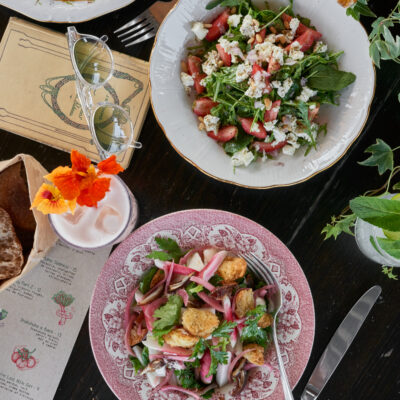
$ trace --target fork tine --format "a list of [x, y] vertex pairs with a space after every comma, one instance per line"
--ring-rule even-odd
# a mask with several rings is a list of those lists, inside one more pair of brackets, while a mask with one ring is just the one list
[[249, 256], [243, 255], [243, 256], [247, 263], [250, 269], [254, 272], [260, 277], [268, 283], [271, 284], [270, 278], [267, 276], [265, 272], [266, 272], [265, 268], [261, 267], [256, 263], [254, 259], [250, 258]]
[[145, 19], [153, 18], [148, 10], [149, 9], [147, 9], [132, 20], [114, 31], [114, 33], [117, 33], [121, 31], [131, 27], [141, 22]]
[[144, 21], [140, 23], [135, 25], [135, 26], [128, 30], [119, 34], [117, 37], [120, 38], [129, 34], [135, 31], [137, 31], [151, 24], [148, 20], [144, 20]]
[[121, 39], [122, 44], [123, 43], [127, 41], [132, 39], [133, 40], [140, 38], [140, 37], [145, 35], [147, 33], [151, 32], [153, 29], [153, 27], [146, 27], [137, 32], [132, 35], [125, 38]]
[[155, 30], [149, 32], [148, 33], [136, 40], [125, 45], [125, 47], [128, 47], [136, 44], [147, 40], [150, 39], [155, 36], [156, 32]]

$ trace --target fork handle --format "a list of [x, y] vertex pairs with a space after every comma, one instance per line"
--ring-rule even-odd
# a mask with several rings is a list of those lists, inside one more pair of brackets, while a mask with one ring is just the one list
[[289, 383], [281, 355], [277, 337], [276, 328], [276, 320], [274, 320], [274, 324], [273, 335], [276, 353], [277, 355], [279, 369], [281, 378], [282, 386], [283, 386], [284, 398], [286, 400], [294, 400], [294, 399]]
[[153, 16], [157, 21], [157, 22], [161, 24], [161, 23], [166, 16], [169, 12], [174, 6], [177, 2], [177, 0], [167, 2], [163, 1], [158, 1], [152, 5], [149, 9], [149, 10]]

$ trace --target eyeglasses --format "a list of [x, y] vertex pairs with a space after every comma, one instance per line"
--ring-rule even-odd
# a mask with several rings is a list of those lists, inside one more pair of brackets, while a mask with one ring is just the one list
[[133, 140], [133, 124], [128, 114], [121, 106], [107, 102], [93, 103], [92, 93], [97, 89], [105, 85], [108, 80], [112, 77], [114, 70], [114, 62], [112, 53], [110, 49], [106, 44], [108, 37], [104, 35], [100, 38], [91, 35], [81, 34], [73, 27], [69, 27], [67, 32], [70, 55], [76, 77], [76, 84], [78, 96], [81, 103], [82, 109], [90, 129], [95, 144], [101, 158], [104, 159], [111, 155], [125, 151], [128, 147], [141, 148], [142, 144]]

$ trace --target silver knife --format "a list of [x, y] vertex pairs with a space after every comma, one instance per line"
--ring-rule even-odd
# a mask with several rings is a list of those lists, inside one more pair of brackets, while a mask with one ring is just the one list
[[349, 312], [333, 336], [315, 368], [301, 397], [301, 400], [314, 400], [318, 397], [345, 354], [379, 296], [382, 290], [380, 286], [373, 286], [360, 298]]

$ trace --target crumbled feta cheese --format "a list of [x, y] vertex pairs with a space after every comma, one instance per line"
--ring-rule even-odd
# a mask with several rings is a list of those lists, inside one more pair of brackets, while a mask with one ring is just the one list
[[201, 86], [206, 87], [207, 83], [207, 78], [203, 78], [199, 83]]
[[203, 40], [207, 34], [208, 33], [208, 29], [205, 28], [202, 22], [194, 22], [192, 26], [192, 31], [196, 36], [199, 40]]
[[264, 110], [265, 108], [265, 104], [263, 102], [259, 101], [255, 101], [254, 103], [254, 107], [255, 109], [259, 109]]
[[231, 158], [231, 161], [234, 167], [243, 165], [247, 167], [253, 160], [254, 158], [254, 154], [245, 147], [241, 150], [233, 154]]
[[304, 131], [304, 127], [303, 129], [299, 128], [295, 133], [297, 137], [302, 138], [306, 140], [311, 143], [316, 139], [318, 131], [318, 124], [314, 123], [312, 123], [311, 126], [311, 132], [312, 140], [309, 133], [310, 132]]
[[186, 90], [187, 90], [192, 86], [194, 85], [194, 80], [192, 76], [184, 72], [181, 72], [181, 79], [182, 83]]
[[247, 61], [251, 63], [252, 64], [256, 63], [258, 60], [258, 54], [256, 50], [254, 49], [253, 49], [248, 52], [246, 57]]
[[272, 56], [276, 62], [277, 62], [281, 65], [285, 64], [284, 63], [284, 49], [278, 46], [274, 46], [272, 54]]
[[314, 47], [313, 51], [317, 53], [323, 53], [327, 51], [327, 46], [324, 42], [320, 41], [317, 41], [314, 46]]
[[272, 145], [276, 145], [286, 140], [286, 134], [280, 127], [276, 126], [275, 126], [272, 131], [275, 139]]
[[230, 15], [228, 19], [228, 24], [233, 27], [237, 27], [239, 24], [241, 20], [242, 16], [241, 14], [232, 14], [234, 15]]
[[296, 61], [289, 57], [287, 57], [285, 61], [285, 65], [287, 65], [291, 66], [295, 64], [296, 64], [297, 61]]
[[312, 104], [309, 106], [309, 110], [314, 110], [316, 108], [316, 104]]
[[264, 123], [264, 127], [266, 131], [272, 131], [274, 128], [277, 122], [276, 118], [275, 120], [267, 122]]
[[292, 33], [294, 36], [299, 26], [300, 22], [298, 18], [292, 18], [289, 24]]
[[277, 35], [273, 34], [270, 34], [266, 36], [264, 41], [267, 42], [274, 43], [276, 42], [278, 38]]
[[289, 144], [286, 144], [282, 149], [282, 153], [286, 155], [293, 156], [296, 150], [297, 149], [293, 146]]
[[289, 114], [282, 116], [282, 121], [283, 125], [288, 131], [295, 132], [295, 131], [297, 127], [297, 118]]
[[263, 94], [264, 90], [266, 87], [265, 78], [263, 74], [259, 71], [253, 76], [253, 77], [249, 79], [249, 87], [245, 93], [246, 96], [253, 98], [260, 98]]
[[288, 78], [284, 81], [275, 81], [271, 82], [272, 87], [276, 89], [278, 94], [281, 98], [284, 98], [292, 86], [293, 84], [293, 80], [290, 78]]
[[239, 83], [247, 79], [250, 75], [252, 71], [252, 67], [250, 63], [247, 60], [245, 63], [241, 64], [238, 65], [236, 72], [236, 82]]
[[213, 116], [209, 114], [204, 117], [203, 121], [207, 132], [213, 131], [216, 135], [218, 132], [218, 130], [220, 121], [219, 117]]
[[275, 47], [278, 47], [269, 42], [264, 42], [259, 44], [255, 45], [254, 49], [257, 55], [257, 59], [263, 62], [269, 61], [270, 57], [271, 56], [273, 52]]
[[240, 30], [243, 36], [248, 37], [252, 37], [256, 34], [255, 33], [260, 31], [259, 24], [260, 23], [251, 16], [249, 14], [244, 17]]
[[301, 46], [299, 42], [297, 41], [295, 41], [291, 44], [289, 52], [289, 57], [295, 61], [300, 60], [304, 58], [304, 53], [300, 50]]
[[317, 94], [317, 91], [315, 91], [306, 86], [304, 86], [300, 95], [296, 97], [296, 99], [297, 101], [308, 102], [309, 99]]
[[298, 143], [297, 142], [298, 137], [297, 136], [295, 133], [292, 132], [288, 134], [286, 138], [288, 143], [289, 144], [296, 148], [296, 149], [300, 147], [300, 144]]
[[220, 60], [217, 50], [213, 50], [207, 54], [207, 59], [202, 65], [203, 71], [208, 75], [210, 75], [218, 70], [218, 64], [219, 58]]
[[244, 56], [239, 46], [239, 45], [238, 41], [229, 41], [222, 37], [219, 40], [219, 42], [227, 54], [231, 55], [231, 59], [232, 63], [236, 63], [239, 61], [238, 57], [239, 57], [244, 60]]

